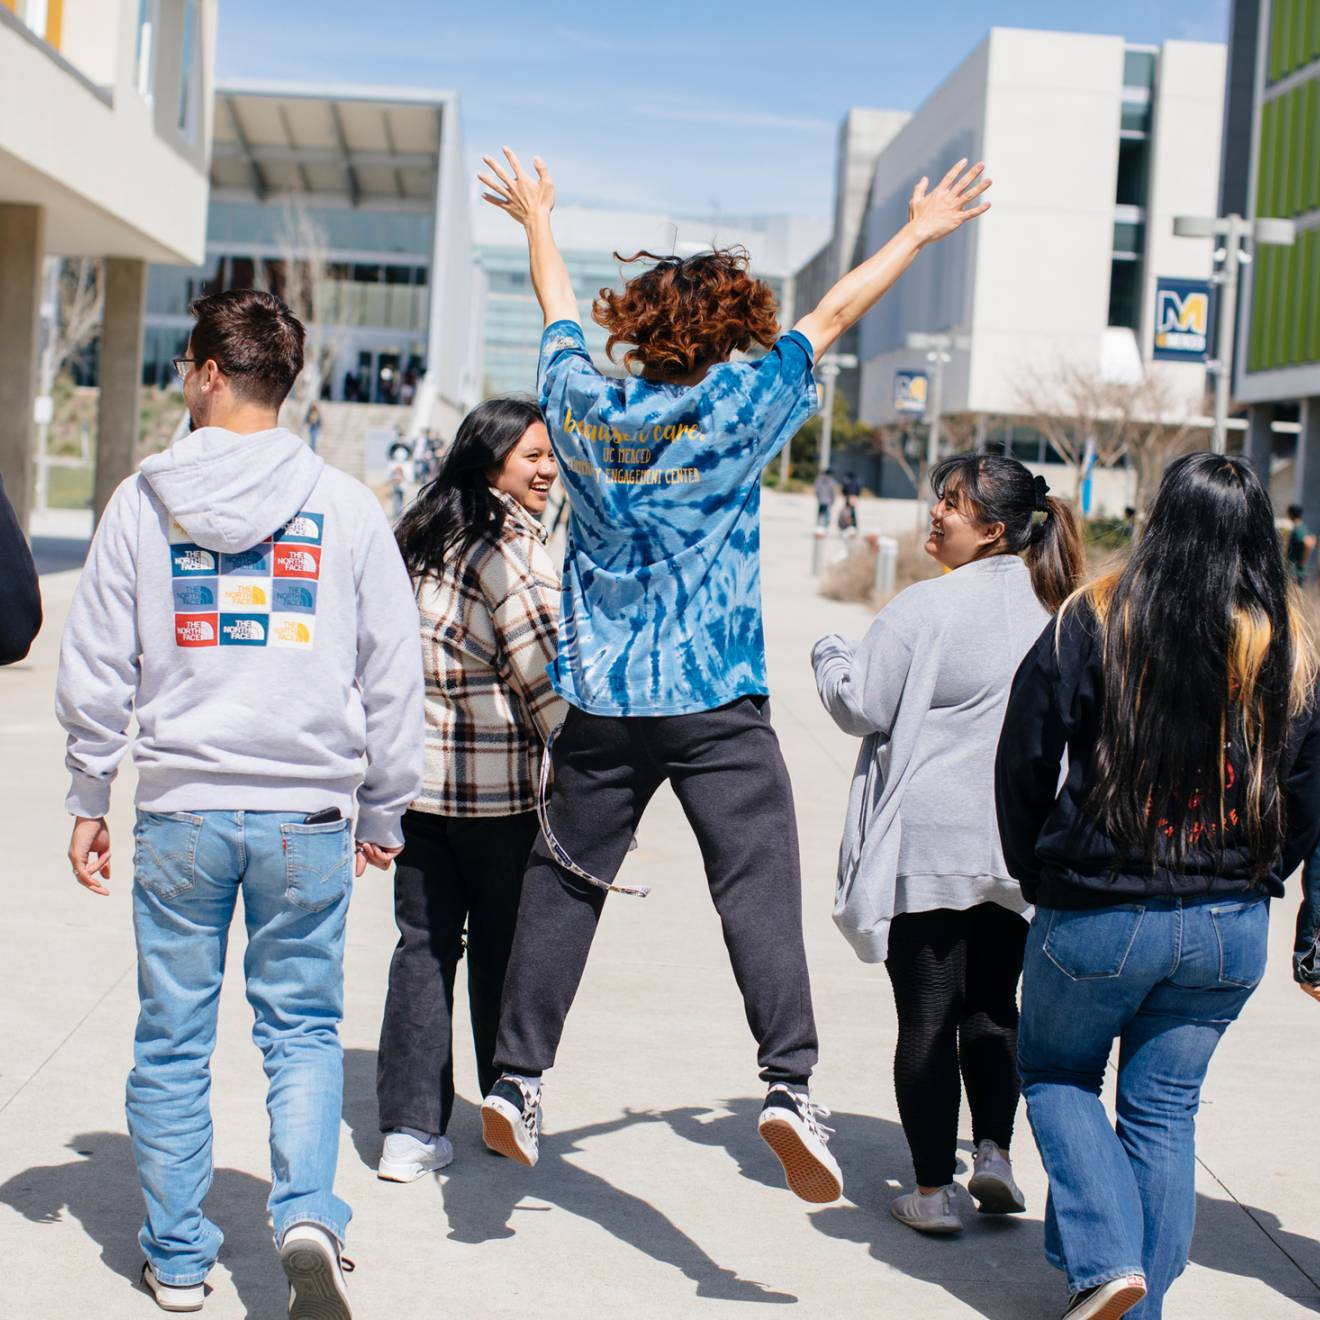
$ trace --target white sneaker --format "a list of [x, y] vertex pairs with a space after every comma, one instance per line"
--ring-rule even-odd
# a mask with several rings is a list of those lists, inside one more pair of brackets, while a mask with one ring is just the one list
[[161, 1282], [155, 1275], [150, 1263], [144, 1263], [142, 1274], [142, 1283], [145, 1289], [150, 1292], [160, 1309], [172, 1313], [195, 1312], [202, 1310], [205, 1296], [204, 1284], [174, 1285]]
[[1014, 1179], [1011, 1162], [994, 1141], [984, 1140], [977, 1145], [974, 1155], [974, 1172], [968, 1184], [968, 1192], [978, 1202], [978, 1212], [982, 1214], [1009, 1214], [1025, 1212], [1025, 1198]]
[[829, 1110], [812, 1102], [807, 1094], [795, 1091], [785, 1084], [775, 1084], [770, 1087], [758, 1119], [758, 1132], [781, 1162], [790, 1190], [801, 1199], [814, 1203], [829, 1203], [842, 1196], [843, 1182], [840, 1167], [828, 1149], [828, 1137], [832, 1130], [821, 1125], [818, 1118], [831, 1116]]
[[314, 1223], [297, 1223], [284, 1233], [279, 1252], [281, 1263], [290, 1285], [288, 1304], [288, 1320], [352, 1320], [344, 1273], [353, 1269], [353, 1263], [341, 1257], [337, 1241], [329, 1231]]
[[890, 1212], [894, 1218], [918, 1231], [930, 1234], [954, 1234], [962, 1231], [963, 1225], [957, 1205], [955, 1184], [950, 1184], [927, 1196], [918, 1190], [897, 1196], [890, 1204]]
[[541, 1123], [541, 1087], [534, 1091], [523, 1079], [504, 1073], [496, 1082], [483, 1102], [481, 1110], [484, 1143], [493, 1151], [528, 1167], [534, 1167], [539, 1157], [539, 1139]]
[[386, 1135], [377, 1173], [378, 1179], [400, 1183], [409, 1183], [427, 1174], [447, 1167], [454, 1160], [454, 1149], [449, 1139], [443, 1135], [434, 1136], [428, 1141], [422, 1141], [405, 1131], [394, 1131]]
[[1144, 1277], [1138, 1274], [1121, 1277], [1072, 1296], [1062, 1320], [1118, 1320], [1145, 1298], [1147, 1289]]

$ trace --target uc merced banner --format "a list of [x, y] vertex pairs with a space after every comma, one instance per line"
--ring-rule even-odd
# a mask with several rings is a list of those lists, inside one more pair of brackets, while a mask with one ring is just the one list
[[1205, 361], [1209, 353], [1211, 326], [1212, 300], [1211, 285], [1208, 281], [1161, 277], [1156, 281], [1153, 358], [1160, 360], [1191, 362]]

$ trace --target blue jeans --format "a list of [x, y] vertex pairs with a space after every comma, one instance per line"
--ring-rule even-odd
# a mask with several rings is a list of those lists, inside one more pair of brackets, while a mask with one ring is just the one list
[[213, 1176], [210, 1071], [230, 923], [241, 887], [248, 940], [244, 963], [247, 996], [255, 1014], [254, 1039], [262, 1052], [267, 1079], [273, 1189], [268, 1203], [277, 1243], [292, 1223], [317, 1222], [342, 1241], [352, 1210], [333, 1193], [342, 1105], [342, 1053], [337, 1030], [343, 1003], [342, 955], [353, 868], [353, 844], [347, 820], [305, 826], [302, 813], [223, 811], [155, 813], [139, 811], [135, 831], [133, 910], [138, 952], [140, 1013], [126, 1098], [127, 1119], [147, 1211], [139, 1241], [158, 1279], [178, 1286], [202, 1281], [217, 1258], [223, 1235], [201, 1210]]
[[[1194, 1118], [1209, 1061], [1226, 1027], [1237, 1017], [1264, 972], [1267, 952], [1268, 900], [1234, 899], [1159, 899], [1082, 911], [1038, 909], [1027, 940], [1019, 1044], [1019, 1064], [1029, 1119], [1050, 1181], [1045, 1230], [1046, 1256], [1067, 1275], [1069, 1291], [1074, 1293], [1130, 1273], [1145, 1274], [1148, 1297], [1129, 1313], [1130, 1320], [1158, 1320], [1167, 1289], [1185, 1267], [1195, 1218]], [[1119, 1040], [1116, 1126], [1111, 1127], [1099, 1096], [1114, 1038]]]

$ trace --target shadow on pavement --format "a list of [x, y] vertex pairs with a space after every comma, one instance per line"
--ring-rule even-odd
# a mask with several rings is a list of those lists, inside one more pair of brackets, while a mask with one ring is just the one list
[[[138, 1287], [144, 1257], [136, 1238], [143, 1211], [129, 1138], [123, 1133], [97, 1132], [75, 1136], [68, 1144], [76, 1157], [67, 1163], [35, 1167], [17, 1174], [0, 1186], [0, 1200], [35, 1224], [57, 1224], [67, 1215], [78, 1221], [100, 1248], [106, 1269]], [[266, 1211], [269, 1183], [250, 1174], [217, 1168], [206, 1208], [226, 1235], [220, 1258], [249, 1317], [263, 1318], [283, 1313], [287, 1298], [287, 1285], [272, 1246]]]
[[31, 547], [38, 574], [43, 574], [82, 568], [90, 546], [89, 540], [80, 537], [68, 538], [45, 536], [37, 536], [31, 539]]
[[[1233, 1201], [1225, 1201], [1198, 1194], [1196, 1231], [1191, 1250], [1191, 1260], [1206, 1269], [1251, 1278], [1261, 1278], [1261, 1255], [1273, 1249], [1279, 1253], [1279, 1270], [1263, 1280], [1282, 1294], [1314, 1311], [1320, 1311], [1320, 1282], [1307, 1271], [1307, 1261], [1314, 1261], [1317, 1251], [1316, 1242], [1284, 1229], [1274, 1213]], [[1291, 1281], [1295, 1291], [1279, 1287], [1280, 1276]], [[1170, 1291], [1173, 1296], [1182, 1285], [1176, 1282]], [[1244, 1216], [1256, 1222], [1254, 1229]]]
[[[568, 1130], [553, 1128], [544, 1135], [537, 1167], [532, 1171], [484, 1152], [480, 1145], [478, 1107], [460, 1097], [456, 1101], [450, 1133], [459, 1138], [460, 1159], [438, 1179], [451, 1240], [474, 1244], [515, 1235], [514, 1212], [533, 1213], [540, 1208], [519, 1204], [528, 1197], [597, 1223], [614, 1237], [660, 1262], [672, 1266], [696, 1284], [697, 1297], [767, 1303], [795, 1303], [798, 1299], [722, 1267], [652, 1205], [567, 1160], [587, 1140], [662, 1117], [654, 1114], [628, 1113], [616, 1120]], [[375, 1095], [375, 1051], [345, 1050], [345, 1115], [360, 1159], [374, 1169], [381, 1150]]]

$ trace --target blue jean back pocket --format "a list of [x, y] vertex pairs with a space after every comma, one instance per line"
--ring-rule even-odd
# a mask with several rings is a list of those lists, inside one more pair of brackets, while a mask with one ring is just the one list
[[1219, 950], [1219, 980], [1221, 985], [1238, 988], [1255, 988], [1263, 978], [1268, 954], [1268, 900], [1258, 900], [1214, 905], [1208, 909]]
[[134, 829], [134, 881], [158, 897], [167, 900], [192, 889], [195, 884], [195, 862], [198, 839], [204, 822], [202, 816], [181, 812], [162, 813], [139, 810]]
[[343, 897], [350, 885], [353, 860], [350, 824], [346, 819], [316, 824], [285, 823], [280, 826], [286, 858], [286, 896], [289, 901], [308, 912], [318, 912]]
[[1122, 973], [1145, 912], [1144, 905], [1124, 904], [1085, 910], [1053, 910], [1042, 947], [1043, 952], [1060, 971], [1074, 980], [1093, 980], [1114, 978]]

